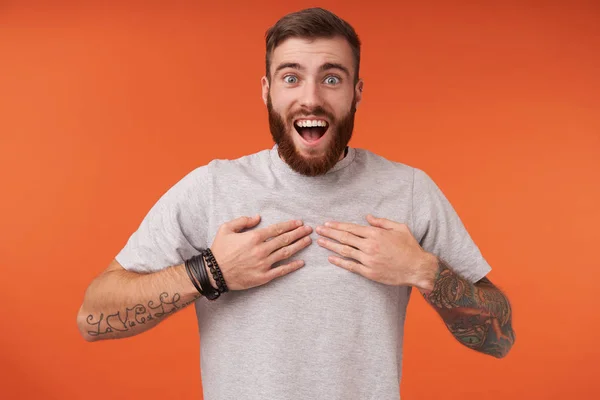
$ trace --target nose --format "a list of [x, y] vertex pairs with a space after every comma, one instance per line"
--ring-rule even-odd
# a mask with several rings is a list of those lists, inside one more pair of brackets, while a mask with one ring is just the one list
[[307, 80], [302, 87], [300, 98], [300, 104], [303, 108], [307, 108], [311, 109], [317, 106], [321, 106], [321, 97], [318, 84], [312, 81]]

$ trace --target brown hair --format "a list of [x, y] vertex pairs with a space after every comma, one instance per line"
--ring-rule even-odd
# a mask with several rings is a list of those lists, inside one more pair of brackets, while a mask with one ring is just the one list
[[340, 36], [346, 39], [352, 49], [355, 67], [355, 84], [358, 80], [360, 59], [360, 41], [353, 27], [348, 23], [331, 12], [322, 8], [311, 8], [288, 14], [283, 17], [273, 26], [266, 33], [266, 76], [270, 82], [270, 65], [272, 53], [277, 46], [285, 40], [293, 37], [314, 39], [321, 38], [331, 38], [336, 36]]

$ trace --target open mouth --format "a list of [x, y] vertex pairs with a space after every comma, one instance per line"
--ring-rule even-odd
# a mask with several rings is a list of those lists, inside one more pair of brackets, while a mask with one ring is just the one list
[[329, 127], [329, 123], [322, 119], [299, 119], [294, 122], [294, 127], [303, 140], [309, 144], [315, 144], [324, 136], [327, 131]]

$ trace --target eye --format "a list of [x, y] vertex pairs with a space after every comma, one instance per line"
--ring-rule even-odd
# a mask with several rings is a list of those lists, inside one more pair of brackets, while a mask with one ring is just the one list
[[325, 83], [329, 85], [335, 85], [339, 83], [340, 83], [340, 78], [335, 76], [329, 76], [325, 78]]
[[298, 82], [298, 78], [296, 76], [292, 75], [285, 75], [283, 79], [285, 83], [292, 84], [294, 84]]

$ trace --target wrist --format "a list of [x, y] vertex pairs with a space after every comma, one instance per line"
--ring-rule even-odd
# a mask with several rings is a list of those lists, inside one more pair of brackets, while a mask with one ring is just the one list
[[173, 267], [172, 271], [177, 275], [177, 279], [182, 283], [182, 288], [180, 292], [184, 298], [198, 295], [198, 291], [194, 285], [192, 279], [194, 278], [187, 272], [185, 263]]
[[417, 277], [415, 286], [422, 291], [426, 292], [430, 292], [433, 288], [436, 280], [439, 274], [440, 267], [438, 257], [433, 254], [428, 252], [424, 252], [419, 263], [417, 273]]

